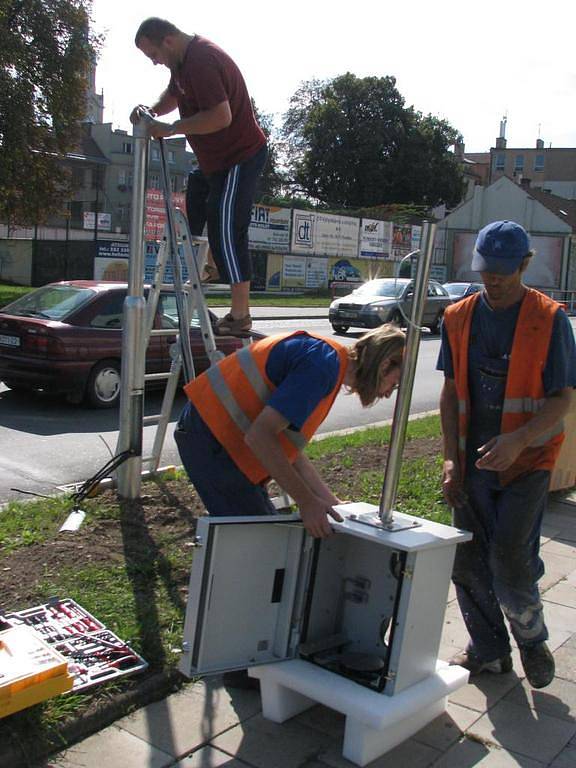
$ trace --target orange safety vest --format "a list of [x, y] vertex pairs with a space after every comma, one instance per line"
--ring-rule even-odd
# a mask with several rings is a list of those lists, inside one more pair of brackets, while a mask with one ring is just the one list
[[[258, 341], [225, 358], [185, 386], [184, 390], [213, 434], [225, 449], [242, 472], [254, 483], [261, 483], [269, 479], [269, 473], [246, 444], [244, 438], [252, 423], [263, 409], [276, 388], [266, 374], [266, 364], [272, 348], [281, 341], [304, 332], [299, 332], [274, 335]], [[348, 355], [346, 347], [330, 339], [312, 334], [307, 334], [327, 343], [337, 351], [340, 363], [338, 379], [332, 391], [318, 403], [299, 431], [285, 429], [279, 436], [281, 446], [288, 460], [293, 463], [327, 415], [341, 387], [348, 365]]]
[[[506, 384], [501, 423], [501, 433], [508, 433], [520, 428], [536, 415], [544, 403], [546, 396], [544, 391], [542, 375], [546, 364], [555, 315], [560, 305], [538, 291], [527, 288], [520, 310], [514, 336]], [[470, 411], [468, 379], [468, 349], [473, 310], [481, 294], [477, 293], [445, 309], [444, 319], [445, 326], [450, 344], [459, 409], [459, 451], [461, 472], [465, 468], [466, 440]], [[506, 485], [518, 476], [537, 469], [552, 470], [564, 439], [564, 425], [561, 421], [523, 450], [513, 465], [499, 475], [502, 484]]]

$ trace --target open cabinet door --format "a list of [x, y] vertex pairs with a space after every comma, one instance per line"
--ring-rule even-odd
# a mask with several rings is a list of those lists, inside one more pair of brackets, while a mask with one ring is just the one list
[[294, 617], [294, 606], [297, 590], [301, 588], [300, 567], [306, 536], [300, 520], [295, 514], [257, 517], [203, 517], [198, 522], [199, 547], [195, 551], [191, 574], [184, 632], [183, 654], [179, 670], [188, 677], [226, 671], [289, 658]]

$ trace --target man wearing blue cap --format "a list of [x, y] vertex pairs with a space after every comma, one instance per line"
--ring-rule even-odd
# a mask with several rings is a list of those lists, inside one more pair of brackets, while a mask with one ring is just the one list
[[569, 407], [576, 380], [576, 348], [572, 326], [560, 305], [522, 282], [531, 256], [529, 237], [521, 226], [511, 221], [498, 221], [485, 226], [477, 236], [471, 267], [480, 273], [485, 290], [446, 309], [438, 367], [446, 375], [440, 401], [444, 446], [443, 490], [446, 501], [454, 508], [454, 525], [474, 532], [473, 540], [458, 547], [453, 575], [458, 601], [471, 639], [466, 650], [451, 660], [475, 674], [486, 672], [506, 673], [512, 670], [510, 639], [504, 616], [518, 645], [527, 680], [535, 689], [548, 685], [554, 677], [554, 659], [545, 642], [548, 636], [537, 584], [545, 569], [539, 555], [540, 528], [546, 505], [550, 476], [563, 440], [563, 419]]

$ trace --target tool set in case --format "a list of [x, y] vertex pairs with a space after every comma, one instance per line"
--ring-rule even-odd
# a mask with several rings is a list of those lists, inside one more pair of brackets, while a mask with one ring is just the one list
[[147, 662], [103, 624], [73, 600], [52, 598], [45, 604], [17, 612], [4, 614], [4, 621], [11, 627], [25, 626], [30, 628], [51, 648], [58, 652], [68, 663], [68, 671], [74, 678], [73, 691], [77, 692], [99, 683], [146, 669]]

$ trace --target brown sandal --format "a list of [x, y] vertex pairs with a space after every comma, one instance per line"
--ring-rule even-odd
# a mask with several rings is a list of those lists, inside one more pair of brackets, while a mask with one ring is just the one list
[[229, 312], [215, 324], [214, 332], [218, 335], [243, 335], [248, 334], [252, 327], [252, 319], [250, 315], [248, 315], [242, 318], [236, 319]]

